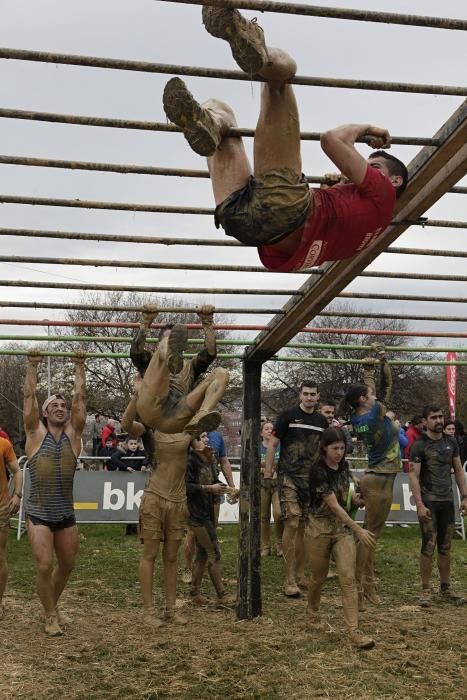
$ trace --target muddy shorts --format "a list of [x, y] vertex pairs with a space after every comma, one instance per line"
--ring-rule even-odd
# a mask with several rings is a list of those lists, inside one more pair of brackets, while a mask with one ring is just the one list
[[43, 526], [48, 527], [51, 532], [59, 531], [76, 525], [76, 519], [75, 515], [68, 516], [59, 521], [51, 521], [37, 517], [32, 515], [26, 514], [26, 519], [34, 525], [39, 525]]
[[308, 521], [309, 511], [309, 504], [305, 497], [308, 492], [308, 487], [307, 480], [296, 481], [285, 475], [281, 475], [278, 480], [278, 489], [281, 514], [281, 519], [285, 520], [292, 517], [298, 517], [304, 521]]
[[9, 506], [8, 502], [3, 505], [0, 505], [0, 530], [9, 528], [10, 522]]
[[431, 520], [427, 522], [420, 522], [420, 526], [422, 534], [422, 540], [421, 553], [425, 556], [432, 557], [436, 546], [439, 553], [443, 555], [449, 553], [454, 532], [455, 521], [454, 506], [453, 502], [449, 501], [433, 501], [424, 503], [429, 509], [431, 513]]
[[250, 176], [246, 185], [241, 189], [234, 192], [215, 209], [215, 221], [216, 227], [222, 226], [226, 234], [235, 238], [245, 245], [252, 246], [276, 243], [303, 225], [307, 217], [311, 201], [308, 184], [304, 177], [287, 168], [267, 171], [259, 177]]
[[187, 513], [186, 502], [176, 502], [170, 501], [157, 494], [150, 492], [145, 492], [141, 500], [139, 516], [139, 528], [142, 539], [147, 536], [151, 539], [157, 539], [165, 541], [170, 540], [183, 540], [187, 522]]

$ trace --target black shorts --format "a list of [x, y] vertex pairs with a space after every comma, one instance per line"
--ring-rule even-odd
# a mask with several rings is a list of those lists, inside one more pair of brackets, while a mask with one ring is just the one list
[[257, 177], [250, 176], [245, 186], [234, 192], [215, 208], [215, 227], [222, 226], [226, 234], [235, 238], [245, 245], [254, 246], [277, 243], [304, 224], [307, 217], [311, 200], [308, 185], [303, 175], [299, 175], [288, 168], [269, 171]]
[[52, 532], [59, 531], [76, 525], [76, 519], [75, 515], [69, 516], [59, 521], [49, 521], [27, 514], [26, 519], [30, 521], [34, 525], [40, 525], [48, 527]]
[[436, 546], [439, 554], [448, 554], [451, 548], [451, 544], [454, 532], [455, 518], [454, 509], [454, 505], [452, 501], [427, 501], [425, 504], [430, 511], [432, 519], [427, 522], [420, 522], [422, 537], [422, 542], [421, 553], [425, 556], [432, 557]]

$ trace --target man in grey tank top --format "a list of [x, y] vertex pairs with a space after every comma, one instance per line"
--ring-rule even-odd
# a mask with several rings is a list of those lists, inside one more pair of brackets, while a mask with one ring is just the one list
[[[63, 634], [62, 626], [68, 621], [58, 610], [58, 602], [73, 569], [78, 547], [78, 536], [73, 504], [73, 483], [77, 460], [81, 449], [81, 439], [86, 420], [86, 396], [84, 362], [84, 354], [79, 350], [73, 359], [75, 366], [75, 379], [71, 411], [67, 407], [65, 399], [59, 395], [48, 396], [40, 411], [36, 394], [37, 382], [37, 368], [43, 358], [38, 352], [32, 351], [28, 358], [24, 389], [24, 423], [26, 435], [25, 451], [27, 456], [31, 487], [25, 510], [29, 537], [37, 571], [36, 580], [37, 592], [45, 612], [45, 632], [51, 636], [59, 636]], [[53, 565], [54, 551], [57, 559], [55, 569]]]

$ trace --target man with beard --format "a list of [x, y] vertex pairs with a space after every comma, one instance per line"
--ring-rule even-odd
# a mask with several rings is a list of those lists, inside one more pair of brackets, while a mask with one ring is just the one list
[[288, 597], [300, 597], [300, 587], [307, 588], [307, 583], [304, 573], [304, 532], [309, 510], [309, 472], [311, 464], [317, 459], [321, 435], [328, 426], [328, 421], [317, 409], [320, 397], [316, 382], [306, 379], [299, 388], [299, 405], [284, 411], [279, 415], [274, 425], [273, 435], [269, 442], [265, 462], [264, 479], [272, 478], [275, 449], [280, 441], [280, 454], [277, 472], [279, 497], [281, 508], [281, 516], [284, 523], [282, 542], [282, 549], [284, 561], [284, 594]]
[[[26, 450], [30, 479], [30, 491], [25, 511], [29, 537], [37, 571], [36, 583], [38, 595], [45, 613], [45, 633], [51, 636], [59, 636], [63, 634], [62, 626], [69, 621], [58, 609], [58, 602], [73, 569], [78, 547], [78, 537], [73, 500], [73, 484], [77, 461], [81, 448], [81, 440], [86, 420], [86, 396], [84, 362], [84, 354], [79, 350], [73, 359], [75, 366], [75, 378], [71, 411], [68, 410], [66, 400], [60, 395], [52, 395], [45, 400], [40, 411], [36, 394], [37, 382], [37, 368], [43, 357], [33, 350], [28, 358], [24, 389], [24, 423], [26, 435]], [[53, 567], [54, 551], [58, 563]]]

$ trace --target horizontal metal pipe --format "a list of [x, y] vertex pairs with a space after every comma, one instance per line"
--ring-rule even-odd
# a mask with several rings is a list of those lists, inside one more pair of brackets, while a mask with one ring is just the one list
[[[0, 228], [0, 235], [22, 237], [59, 239], [66, 240], [85, 240], [132, 243], [159, 244], [169, 246], [195, 246], [218, 247], [243, 247], [241, 243], [234, 240], [230, 240], [226, 237], [221, 239], [169, 237], [117, 234], [78, 232], [41, 230], [30, 229]], [[384, 251], [386, 253], [437, 256], [444, 257], [467, 257], [467, 251], [448, 251], [444, 250], [395, 247], [391, 246]], [[455, 228], [467, 228], [467, 222], [428, 220], [424, 222], [413, 222], [412, 225], [433, 226], [443, 226]]]
[[437, 322], [467, 322], [467, 316], [441, 316], [418, 314], [402, 314], [394, 312], [393, 314], [385, 313], [376, 313], [363, 310], [356, 312], [347, 311], [323, 311], [318, 315], [324, 317], [366, 318], [400, 320], [419, 320]]
[[[46, 309], [71, 310], [90, 311], [106, 311], [128, 313], [139, 313], [143, 310], [141, 306], [122, 305], [117, 307], [110, 305], [88, 304], [71, 304], [48, 302], [20, 302], [5, 300], [0, 300], [0, 308], [23, 308]], [[228, 307], [216, 307], [216, 312], [226, 314], [251, 315], [249, 314], [262, 315], [272, 315], [285, 313], [281, 308], [257, 308], [248, 309], [236, 307], [232, 308]], [[193, 313], [196, 309], [196, 307], [160, 307], [159, 313], [186, 314]], [[43, 325], [41, 321], [31, 321], [31, 325]], [[70, 322], [70, 325], [79, 325], [80, 321]], [[135, 323], [128, 326], [135, 327], [139, 325]], [[82, 322], [86, 325], [93, 322]], [[0, 319], [0, 324], [4, 322]], [[22, 323], [15, 321], [14, 323]], [[158, 327], [156, 323], [154, 327]]]
[[[8, 118], [86, 126], [135, 130], [176, 133], [182, 133], [181, 129], [175, 125], [164, 123], [99, 117], [80, 115], [75, 115], [24, 110], [0, 108], [0, 118]], [[431, 137], [401, 136], [391, 136], [392, 145], [440, 146], [439, 140]], [[254, 137], [254, 129], [236, 127], [229, 130], [227, 134], [233, 136]], [[308, 141], [319, 141], [321, 137], [321, 132], [304, 131], [300, 135], [301, 140]], [[316, 182], [323, 182], [325, 178], [309, 176], [307, 181]], [[362, 137], [356, 141], [365, 144], [369, 138]], [[195, 172], [208, 172], [206, 171], [191, 171]]]
[[309, 4], [288, 3], [266, 0], [162, 0], [170, 3], [193, 5], [210, 5], [220, 7], [229, 7], [264, 12], [281, 13], [291, 15], [321, 17], [343, 20], [371, 22], [380, 23], [459, 30], [467, 31], [467, 21], [460, 19], [392, 13], [378, 11], [318, 6]]
[[[388, 330], [359, 328], [309, 327], [305, 327], [299, 332], [306, 333], [319, 334], [354, 335], [409, 337], [439, 337], [458, 338], [467, 337], [467, 333], [457, 332], [425, 331]], [[59, 321], [46, 319], [40, 320], [14, 319], [0, 319], [0, 325], [8, 325], [89, 328], [121, 328], [134, 329], [139, 327], [139, 323], [135, 322], [75, 321]], [[250, 331], [264, 331], [270, 327], [265, 325], [228, 324], [217, 323], [213, 326], [217, 330]], [[196, 308], [177, 310], [170, 307], [161, 308], [161, 313], [194, 313]], [[186, 324], [188, 329], [201, 329], [201, 324]], [[159, 329], [164, 324], [158, 323], [153, 323], [151, 329]], [[114, 310], [124, 311], [122, 307], [117, 308], [109, 307], [105, 310]], [[132, 307], [133, 311], [142, 312], [142, 307]], [[216, 313], [224, 313], [224, 309], [216, 309]], [[374, 313], [372, 317], [379, 317]], [[344, 314], [342, 317], [353, 314]], [[389, 319], [393, 317], [388, 315]]]
[[212, 208], [168, 206], [117, 202], [110, 202], [92, 201], [76, 199], [72, 200], [52, 198], [0, 195], [0, 203], [15, 204], [23, 204], [37, 206], [50, 206], [106, 210], [133, 211], [153, 213], [169, 213], [205, 215], [213, 215], [214, 211]]
[[[305, 362], [317, 364], [364, 364], [363, 360], [353, 359], [352, 360], [331, 358], [301, 357], [274, 356], [270, 361], [281, 362], [294, 362], [301, 363]], [[453, 361], [419, 360], [415, 361], [407, 360], [389, 360], [387, 364], [402, 366], [402, 365], [427, 366], [460, 366], [467, 365], [467, 361], [458, 360]], [[84, 353], [85, 358], [129, 358], [129, 353]], [[38, 351], [38, 354], [44, 357], [55, 357], [72, 358], [76, 357], [76, 352], [48, 351]], [[15, 356], [26, 356], [30, 354], [31, 350], [22, 350], [0, 349], [0, 355]], [[217, 354], [217, 359], [243, 359], [243, 355], [239, 354], [226, 354]], [[189, 353], [186, 357], [193, 357]]]
[[438, 302], [443, 303], [467, 303], [467, 297], [441, 296], [406, 295], [394, 294], [362, 293], [357, 293], [341, 292], [337, 298], [352, 299], [390, 300], [406, 301]]
[[[263, 82], [259, 76], [251, 76], [241, 71], [156, 63], [151, 62], [67, 54], [7, 48], [0, 48], [0, 58], [58, 64], [162, 74], [191, 76], [251, 82]], [[369, 90], [412, 93], [463, 96], [467, 96], [467, 88], [463, 86], [453, 86], [426, 84], [349, 79], [326, 78], [314, 76], [302, 76], [296, 75], [289, 81], [291, 84], [320, 87]]]
[[[125, 305], [119, 306], [92, 304], [71, 304], [48, 302], [20, 302], [12, 300], [0, 300], [0, 308], [56, 309], [61, 310], [100, 311], [106, 311], [126, 313], [142, 313], [142, 307]], [[362, 310], [358, 312], [352, 312], [347, 311], [323, 311], [318, 315], [323, 317], [376, 318], [395, 320], [420, 320], [438, 322], [467, 322], [467, 316], [439, 316], [421, 314], [377, 313]], [[257, 309], [232, 308], [222, 307], [215, 309], [217, 313], [244, 315], [268, 315], [283, 314], [284, 310], [279, 308]], [[46, 325], [44, 321], [30, 320], [22, 320], [0, 319], [0, 324], [21, 325]], [[49, 321], [50, 325], [79, 325], [100, 327], [100, 322], [82, 321]], [[162, 307], [158, 310], [162, 313], [176, 313], [181, 314], [194, 312], [195, 307]], [[117, 323], [114, 327], [137, 327], [138, 323]], [[106, 327], [107, 323], [103, 322], [102, 327]], [[156, 323], [154, 327], [159, 327]]]
[[[165, 262], [166, 263], [157, 262], [121, 260], [85, 259], [44, 257], [22, 256], [0, 256], [0, 263], [4, 262], [9, 263], [27, 263], [74, 266], [104, 267], [117, 268], [173, 270], [205, 271], [245, 272], [256, 273], [273, 273], [275, 272], [260, 266], [230, 265], [222, 264], [195, 263]], [[312, 274], [320, 275], [323, 271], [320, 268], [314, 268]], [[302, 271], [292, 273], [295, 274], [308, 274], [308, 272]]]
[[[0, 262], [45, 264], [75, 266], [145, 269], [204, 271], [215, 271], [275, 274], [275, 272], [260, 266], [254, 266], [200, 263], [158, 262], [119, 260], [85, 259], [23, 256], [0, 256]], [[364, 277], [390, 279], [400, 279], [467, 282], [467, 276], [455, 275], [447, 275], [407, 272], [364, 271], [358, 277]], [[310, 271], [303, 271], [293, 272], [294, 275], [307, 274], [322, 275], [324, 271], [320, 268], [310, 268]]]
[[[101, 336], [73, 335], [69, 336], [51, 335], [9, 335], [0, 335], [0, 341], [23, 341], [46, 342], [67, 342], [90, 343], [108, 342], [126, 344], [130, 344], [134, 339], [130, 336]], [[283, 347], [298, 349], [368, 351], [372, 349], [371, 345], [327, 343], [288, 343]], [[446, 352], [467, 353], [467, 347], [447, 347], [387, 346], [386, 352], [421, 353], [435, 353]], [[217, 345], [236, 346], [250, 346], [255, 344], [255, 340], [241, 339], [217, 339]], [[188, 338], [188, 344], [200, 345], [205, 343], [202, 338]], [[154, 337], [147, 337], [146, 344], [158, 344], [159, 340]], [[461, 333], [456, 336], [467, 338], [467, 333]]]
[[255, 289], [205, 288], [165, 287], [110, 285], [105, 284], [97, 285], [91, 285], [83, 283], [75, 283], [41, 282], [18, 280], [0, 280], [0, 287], [26, 287], [54, 289], [73, 289], [89, 291], [114, 291], [129, 292], [136, 291], [150, 293], [158, 293], [193, 294], [208, 295], [212, 294], [253, 295], [301, 296], [303, 292], [299, 290], [288, 289], [282, 290]]
[[[0, 325], [75, 327], [115, 328], [137, 328], [141, 325], [137, 322], [93, 321], [70, 321], [43, 319], [0, 319]], [[467, 316], [445, 316], [409, 315], [378, 314], [365, 311], [357, 312], [343, 312], [323, 311], [318, 316], [323, 317], [356, 318], [364, 319], [368, 318], [398, 320], [418, 320], [456, 322], [467, 322]], [[135, 306], [127, 307], [123, 306], [115, 307], [108, 305], [70, 305], [52, 304], [52, 308], [62, 310], [71, 306], [74, 310], [90, 311], [94, 310], [142, 313], [144, 308]], [[258, 315], [284, 313], [283, 309], [238, 309], [216, 308], [215, 314], [254, 314]], [[213, 327], [218, 330], [241, 330], [252, 331], [265, 330], [269, 326], [238, 324], [217, 324]], [[0, 301], [0, 307], [43, 308], [50, 308], [49, 304], [45, 303]], [[172, 313], [183, 314], [191, 314], [196, 312], [196, 307], [162, 307], [157, 311], [162, 314]], [[201, 324], [186, 324], [189, 329], [201, 329]], [[153, 323], [150, 328], [157, 329], [161, 328], [164, 324], [160, 323]], [[364, 333], [370, 333], [375, 329], [364, 329]], [[396, 331], [407, 333], [412, 333], [412, 331]], [[343, 333], [347, 333], [350, 329], [344, 329]], [[419, 333], [413, 332], [413, 336]], [[361, 328], [358, 333], [363, 332]]]

